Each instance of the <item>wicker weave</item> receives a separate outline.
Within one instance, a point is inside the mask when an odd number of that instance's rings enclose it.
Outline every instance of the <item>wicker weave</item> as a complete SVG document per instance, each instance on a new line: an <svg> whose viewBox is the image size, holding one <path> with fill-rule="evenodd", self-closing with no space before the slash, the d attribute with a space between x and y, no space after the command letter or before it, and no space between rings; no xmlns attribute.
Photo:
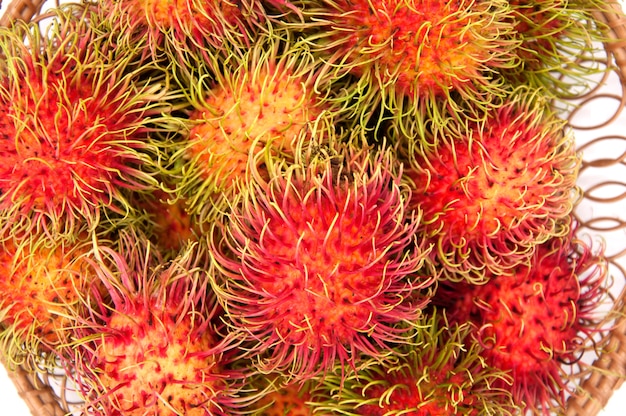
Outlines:
<svg viewBox="0 0 626 416"><path fill-rule="evenodd" d="M607 403L615 390L619 388L626 378L626 288L615 299L614 311L621 312L622 318L617 320L612 328L601 340L605 351L597 361L593 363L594 367L605 371L592 371L580 383L588 395L571 397L568 402L565 414L569 416L596 416ZM7 371L16 386L20 397L24 400L34 416L59 416L69 414L71 407L65 395L64 377L52 375L31 374L20 368ZM619 103L614 117L610 117L605 123L591 128L600 128L615 121L626 105L626 18L619 3L615 0L607 0L608 9L604 13L597 12L595 18L607 24L611 31L610 35L613 40L606 43L607 63L618 76L623 90L609 95ZM30 21L40 13L44 0L11 0L4 14L0 16L0 26L10 26L12 22L19 19ZM600 232L626 230L626 219L606 218L594 218L593 220L581 221L583 228ZM626 166L626 153L616 156L589 161L583 161L583 169L608 167L617 165ZM618 271L616 278L626 279L626 270L616 261L620 258L626 258L626 240L624 245L618 249L617 253L609 257L613 267ZM626 211L626 191L618 196L604 199L591 196L586 193L585 197L598 203L621 203L622 211ZM599 97L606 97L605 93L597 92L583 98L581 105L592 102ZM618 180L607 180L598 186L616 185L626 186L626 182L623 178ZM615 136L597 138L590 145L603 140L615 139ZM596 225L597 220L604 220L612 224L609 228L605 224ZM619 135L618 139L626 141L626 137Z"/></svg>

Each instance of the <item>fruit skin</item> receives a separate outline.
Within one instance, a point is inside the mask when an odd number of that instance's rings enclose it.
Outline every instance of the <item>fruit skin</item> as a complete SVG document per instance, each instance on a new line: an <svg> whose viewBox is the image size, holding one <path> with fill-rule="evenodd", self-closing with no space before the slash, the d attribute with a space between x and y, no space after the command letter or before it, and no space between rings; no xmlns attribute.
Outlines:
<svg viewBox="0 0 626 416"><path fill-rule="evenodd" d="M148 139L149 123L167 105L160 101L165 94L161 78L140 79L149 69L135 63L136 50L115 50L115 38L101 36L99 27L89 25L90 9L74 5L54 10L54 21L46 33L35 23L17 23L10 29L0 28L0 53L4 58L0 68L0 110L3 115L0 126L0 220L4 231L35 228L70 234L85 221L92 227L116 216L126 219L133 211L125 194L154 188L156 184L151 174L156 146Z"/></svg>
<svg viewBox="0 0 626 416"><path fill-rule="evenodd" d="M247 404L239 399L238 389L243 379L240 371L229 369L236 341L221 336L215 319L219 309L208 289L206 275L207 257L197 244L190 245L169 263L162 262L157 253L145 244L147 237L131 232L123 234L120 246L114 250L106 246L99 246L98 271L100 280L108 289L107 294L92 293L91 297L96 301L79 328L80 339L75 343L76 359L69 365L85 400L85 409L91 409L102 415L232 415Z"/></svg>
<svg viewBox="0 0 626 416"><path fill-rule="evenodd" d="M257 181L244 193L223 225L216 224L208 245L216 267L212 284L229 320L232 332L241 334L256 368L263 373L276 371L296 380L305 380L327 370L335 360L352 365L358 353L375 356L390 343L404 341L396 324L416 319L429 297L428 289L434 282L434 276L423 271L425 255L429 250L414 239L416 219L406 212L406 189L400 184L391 152L378 152L348 144L323 145L311 144L293 164L282 162L267 167L269 176L267 182Z"/></svg>
<svg viewBox="0 0 626 416"><path fill-rule="evenodd" d="M529 264L519 265L511 276L493 276L483 285L472 285L466 282L442 283L433 303L445 306L452 322L470 322L474 328L474 339L485 348L483 355L488 365L510 372L514 382L510 388L515 402L534 414L548 414L564 407L566 393L580 393L570 379L576 377L576 366L580 364L583 373L587 370L578 362L585 351L597 351L598 347L593 339L594 333L601 328L599 308L607 299L607 261L602 252L594 253L588 243L575 237L574 228L569 235L553 238L538 246ZM496 382L495 387L507 387Z"/></svg>
<svg viewBox="0 0 626 416"><path fill-rule="evenodd" d="M12 367L19 365L30 370L53 367L56 355L65 354L65 346L72 341L72 329L77 324L83 290L92 285L95 273L88 260L91 249L91 239L84 229L79 235L74 237L52 236L44 234L36 234L30 235L23 233L4 239L0 243L0 347L3 359Z"/></svg>
<svg viewBox="0 0 626 416"><path fill-rule="evenodd" d="M537 245L555 236L566 235L569 231L569 216L579 192L575 182L581 161L575 150L573 135L565 128L565 122L550 110L540 90L519 88L512 91L509 97L482 122L450 123L450 128L455 134L406 137L400 137L400 152L407 165L403 176L412 189L412 197L409 207L422 211L422 221L417 231L437 247L431 252L433 260L439 264L446 278L455 280L466 279L479 283L485 280L484 274L502 275L528 260Z"/></svg>
<svg viewBox="0 0 626 416"><path fill-rule="evenodd" d="M435 308L430 310L428 315L423 316L412 330L411 342L392 349L381 359L361 359L355 369L346 375L339 369L324 378L313 394L312 405L316 412L331 414L380 416L409 415L413 416L454 415L516 415L519 409L513 403L507 390L494 385L510 383L510 376L485 364L480 354L482 349L478 344L470 342L471 330L468 324L449 324L444 314Z"/></svg>
<svg viewBox="0 0 626 416"><path fill-rule="evenodd" d="M304 32L303 41L309 44L322 60L328 61L338 80L337 89L345 90L344 103L353 110L355 119L363 125L368 123L372 108L381 104L381 118L390 118L402 128L408 119L442 129L448 116L462 119L466 117L479 118L494 99L502 95L503 80L497 74L498 69L514 67L518 64L514 51L519 42L513 38L507 1L463 0L459 1L411 0L306 0L294 3L301 8L305 20L287 25L294 30L300 29ZM471 107L460 104L466 101L474 103Z"/></svg>

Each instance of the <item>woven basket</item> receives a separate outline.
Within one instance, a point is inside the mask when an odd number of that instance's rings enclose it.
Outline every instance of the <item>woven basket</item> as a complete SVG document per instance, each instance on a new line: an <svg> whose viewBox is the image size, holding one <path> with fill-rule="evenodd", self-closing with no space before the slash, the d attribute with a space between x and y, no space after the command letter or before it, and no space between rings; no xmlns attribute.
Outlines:
<svg viewBox="0 0 626 416"><path fill-rule="evenodd" d="M608 10L594 16L608 25L612 41L605 43L606 56L599 62L611 70L605 76L604 82L612 76L618 91L599 88L578 99L579 108L569 116L570 125L578 132L591 132L590 138L579 145L583 155L581 176L586 172L600 169L599 180L586 186L581 184L585 194L580 205L589 207L592 214L586 215L578 207L576 214L581 224L581 230L603 238L607 235L617 235L607 247L607 255L610 262L610 273L620 293L614 294L613 311L622 318L617 318L609 331L600 335L597 343L604 347L602 356L592 364L597 371L583 373L579 383L588 394L571 397L567 403L565 415L596 416L626 378L626 196L626 145L621 154L615 150L614 141L626 144L626 111L622 111L626 105L626 17L618 0L607 0ZM32 374L20 368L8 372L20 395L35 416L60 416L70 414L72 407L64 374ZM30 21L41 13L44 0L3 0L9 5L0 17L0 26L9 26L16 20ZM612 101L614 110L601 122L594 125L579 124L579 119L585 120L585 114L598 110L597 101ZM604 145L604 154L587 150ZM608 215L603 214L605 207L613 207Z"/></svg>

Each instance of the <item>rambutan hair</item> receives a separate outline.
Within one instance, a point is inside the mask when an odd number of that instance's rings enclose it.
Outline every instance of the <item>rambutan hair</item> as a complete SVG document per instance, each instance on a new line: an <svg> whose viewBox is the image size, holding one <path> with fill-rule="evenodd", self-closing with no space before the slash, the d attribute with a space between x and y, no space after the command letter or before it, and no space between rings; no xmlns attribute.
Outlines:
<svg viewBox="0 0 626 416"><path fill-rule="evenodd" d="M580 361L585 353L600 354L602 346L597 343L597 333L607 329L610 318L600 309L609 305L608 265L602 248L596 250L587 242L574 236L577 230L575 226L566 236L555 237L538 246L529 262L516 268L514 274L501 276L491 275L485 285L473 285L467 282L442 282L432 302L446 308L451 321L471 324L475 328L473 337L484 349L482 354L487 364L510 373L513 381L510 387L495 382L494 387L509 388L516 403L529 413L546 415L563 410L568 394L587 394L573 381L580 377L579 372L586 374L591 366Z"/></svg>
<svg viewBox="0 0 626 416"><path fill-rule="evenodd" d="M436 246L431 255L440 266L446 278L454 280L467 279L480 282L486 272L495 275L505 274L520 264L526 263L537 245L555 236L566 235L570 229L569 215L580 193L576 183L580 162L574 146L574 139L565 122L553 112L538 90L519 88L514 90L502 105L489 113L488 118L480 122L450 123L449 133L419 137L400 137L400 152L406 163L404 177L413 189L412 198L409 207L422 211L422 220L417 232Z"/></svg>
<svg viewBox="0 0 626 416"><path fill-rule="evenodd" d="M507 373L484 363L479 345L471 342L471 329L468 324L448 323L444 313L432 308L410 332L412 342L392 348L383 358L367 358L359 361L356 368L347 374L340 368L324 377L312 394L311 405L316 414L339 414L348 416L367 415L376 416L429 415L517 415L520 409L514 404L510 393L505 386L513 382Z"/></svg>
<svg viewBox="0 0 626 416"><path fill-rule="evenodd" d="M90 9L70 5L53 11L49 27L44 33L37 23L16 22L10 29L0 28L0 110L3 114L0 131L0 219L4 230L36 227L71 233L74 226L85 221L93 227L104 217L126 217L133 211L125 196L126 192L153 189L157 184L150 173L156 148L148 138L150 119L156 117L165 106L161 100L165 93L164 80L156 75L143 79L151 69L136 65L134 53L115 55L115 59L109 60L108 56L115 53L113 40L101 34L89 24Z"/></svg>
<svg viewBox="0 0 626 416"><path fill-rule="evenodd" d="M304 45L297 47L291 42L275 36L259 37L249 50L233 50L227 60L215 59L205 65L200 76L180 80L182 93L186 95L189 105L184 117L174 116L173 121L181 124L181 134L173 140L172 148L167 150L172 156L166 160L165 172L172 178L176 197L187 199L189 212L199 217L201 222L226 209L228 203L248 182L251 159L261 164L267 162L257 159L258 155L293 159L293 153L299 142L309 139L311 129L330 128L330 122L318 122L323 118L332 118L333 123L339 119L339 111L325 100L323 69ZM169 147L171 141L163 142Z"/></svg>
<svg viewBox="0 0 626 416"><path fill-rule="evenodd" d="M414 238L418 218L407 211L407 189L403 186L391 151L380 151L331 141L324 144L312 143L296 154L294 164L283 161L267 166L267 179L260 175L241 196L224 222L216 224L210 236L209 250L214 260L215 271L212 275L216 293L225 310L231 330L244 338L243 347L261 372L278 371L297 380L305 380L329 369L336 360L351 365L359 353L376 356L391 343L404 342L402 331L396 328L398 324L414 321L428 301L431 286L435 280L434 273L426 268L425 259L429 249Z"/></svg>
<svg viewBox="0 0 626 416"><path fill-rule="evenodd" d="M72 346L76 357L67 365L85 401L84 408L101 415L121 414L128 415L143 415L147 412L157 415L183 414L188 415L231 415L248 404L239 397L238 390L243 383L242 372L229 368L238 341L222 335L217 317L220 308L210 290L206 273L210 259L198 243L190 244L175 258L168 262L161 261L158 254L139 232L122 233L114 248L96 243L96 262L99 281L107 290L93 290L85 298L86 312L77 330L80 337Z"/></svg>

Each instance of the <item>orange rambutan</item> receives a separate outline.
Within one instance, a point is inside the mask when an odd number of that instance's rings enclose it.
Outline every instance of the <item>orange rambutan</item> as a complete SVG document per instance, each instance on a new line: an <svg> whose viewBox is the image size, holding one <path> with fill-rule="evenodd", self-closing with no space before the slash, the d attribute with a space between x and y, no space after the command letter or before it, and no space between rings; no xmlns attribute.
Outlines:
<svg viewBox="0 0 626 416"><path fill-rule="evenodd" d="M296 48L276 38L258 39L250 50L240 55L234 53L227 62L214 62L214 78L210 86L206 84L206 77L201 77L187 88L183 87L189 94L191 108L187 119L178 120L185 125L184 137L175 144L176 149L170 159L169 174L173 179L177 195L182 198L187 198L190 212L205 218L222 209L248 180L249 163L265 153L269 156L291 157L300 140L306 140L320 119L333 112L318 89L320 84L319 70L310 53L304 48ZM258 164L265 163L258 159ZM318 123L325 126L329 123Z"/></svg>
<svg viewBox="0 0 626 416"><path fill-rule="evenodd" d="M47 357L54 362L56 354L62 354L62 350L72 339L72 329L77 323L81 300L82 292L91 286L96 274L88 260L91 249L91 241L86 232L82 232L74 237L64 237L41 234L28 235L24 233L14 234L0 242L0 342L3 356L12 365L23 365L29 368Z"/></svg>

